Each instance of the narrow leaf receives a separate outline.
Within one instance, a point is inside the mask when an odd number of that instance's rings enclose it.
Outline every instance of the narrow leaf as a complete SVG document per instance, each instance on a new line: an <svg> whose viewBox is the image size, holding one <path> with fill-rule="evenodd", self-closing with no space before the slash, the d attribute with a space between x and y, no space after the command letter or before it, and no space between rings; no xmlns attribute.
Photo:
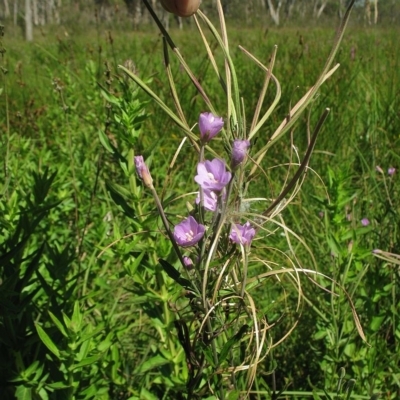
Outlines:
<svg viewBox="0 0 400 400"><path fill-rule="evenodd" d="M135 372L135 374L144 373L148 371L161 366L169 363L169 361L162 356L161 355L157 355L149 359L139 366Z"/></svg>
<svg viewBox="0 0 400 400"><path fill-rule="evenodd" d="M183 287L188 290L193 291L192 285L190 281L182 277L180 273L170 264L166 261L161 259L159 259L159 261L164 270L168 275L171 278L176 282Z"/></svg>
<svg viewBox="0 0 400 400"><path fill-rule="evenodd" d="M220 353L219 358L218 360L220 365L224 360L225 360L229 352L235 344L239 342L245 333L248 329L248 325L243 325L240 329L238 333L236 334L226 342Z"/></svg>
<svg viewBox="0 0 400 400"><path fill-rule="evenodd" d="M87 358L83 360L77 364L73 365L72 369L75 370L82 367L93 364L99 360L102 356L102 354L98 354Z"/></svg>
<svg viewBox="0 0 400 400"><path fill-rule="evenodd" d="M36 324L35 325L36 329L40 338L42 341L51 352L59 359L60 359L60 354L58 349L56 346L47 334L41 327L40 325Z"/></svg>
<svg viewBox="0 0 400 400"><path fill-rule="evenodd" d="M49 314L52 320L64 337L68 337L68 335L61 321L50 311L49 310Z"/></svg>

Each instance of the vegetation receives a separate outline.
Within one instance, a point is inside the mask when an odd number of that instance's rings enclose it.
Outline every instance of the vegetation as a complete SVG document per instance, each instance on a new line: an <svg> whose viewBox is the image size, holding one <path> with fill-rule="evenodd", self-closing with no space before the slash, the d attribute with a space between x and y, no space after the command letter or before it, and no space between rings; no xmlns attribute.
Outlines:
<svg viewBox="0 0 400 400"><path fill-rule="evenodd" d="M179 265L152 198L134 171L133 155L144 155L172 225L187 216L186 200L193 206L197 187L193 179L198 159L189 140L176 152L185 134L128 75L136 75L173 109L163 53L163 42L159 33L121 30L109 23L74 27L74 31L54 26L27 45L11 27L2 32L0 120L2 134L0 220L0 392L5 399L115 399L244 398L246 391L211 392L228 381L205 367L195 387L190 368L199 366L185 351L186 328L180 321L194 309L185 287L177 283L170 268ZM400 122L399 30L351 25L334 60L341 66L322 86L297 123L270 148L250 189L252 198L274 199L292 178L307 151L313 131L326 107L331 110L322 128L295 197L274 218L260 239L255 238L249 255L259 257L248 264L250 279L271 271L271 275L255 288L252 295L267 325L265 347L248 398L303 399L311 398L394 399L400 398L400 337L398 281L400 234L398 170L399 166ZM281 84L282 94L279 103L251 146L250 159L262 148L285 117L321 73L333 43L333 30L317 26L274 29L242 28L233 23L228 26L230 45L246 114L253 114L266 74L237 49L240 44L268 66L275 45L279 45L273 72ZM170 34L226 124L226 100L193 23L183 31L172 29ZM200 113L209 109L171 52L171 69L186 120L192 128ZM249 342L244 330L219 351L221 368L239 356ZM207 33L219 66L224 57L213 37ZM269 89L261 112L266 112L276 93ZM217 138L214 152L226 155L222 141ZM246 375L237 374L237 387L250 381ZM278 272L285 269L297 273L289 278ZM248 214L260 212L261 205L256 202ZM209 364L207 349L200 343L195 351L203 351ZM244 124L250 132L251 118ZM220 312L228 319L229 309ZM188 327L195 330L196 320Z"/></svg>

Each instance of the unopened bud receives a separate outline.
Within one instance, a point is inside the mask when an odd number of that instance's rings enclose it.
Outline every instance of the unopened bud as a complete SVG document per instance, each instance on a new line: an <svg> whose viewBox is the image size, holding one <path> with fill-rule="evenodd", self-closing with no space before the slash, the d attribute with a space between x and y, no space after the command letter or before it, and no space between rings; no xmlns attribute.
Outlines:
<svg viewBox="0 0 400 400"><path fill-rule="evenodd" d="M232 168L236 168L238 166L243 162L246 157L248 149L250 146L250 141L246 140L235 140L233 144L232 151L231 166Z"/></svg>
<svg viewBox="0 0 400 400"><path fill-rule="evenodd" d="M139 176L142 180L145 186L149 187L150 189L153 185L153 181L150 173L149 170L144 161L143 156L135 156L134 159L136 170Z"/></svg>

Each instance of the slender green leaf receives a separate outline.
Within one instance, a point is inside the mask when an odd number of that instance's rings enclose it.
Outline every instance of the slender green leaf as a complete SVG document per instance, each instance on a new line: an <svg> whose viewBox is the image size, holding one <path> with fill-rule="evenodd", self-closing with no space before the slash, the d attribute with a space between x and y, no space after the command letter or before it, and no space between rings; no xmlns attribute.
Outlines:
<svg viewBox="0 0 400 400"><path fill-rule="evenodd" d="M236 334L226 342L221 351L218 360L220 365L224 360L225 360L229 352L235 344L239 342L248 329L248 325L243 325L240 329L238 333Z"/></svg>
<svg viewBox="0 0 400 400"><path fill-rule="evenodd" d="M68 337L68 335L63 324L62 323L50 310L49 313L49 314L52 320L59 330L63 335L64 337Z"/></svg>
<svg viewBox="0 0 400 400"><path fill-rule="evenodd" d="M170 361L166 359L162 356L161 355L157 355L155 356L150 358L143 363L136 369L135 374L141 374L161 366L169 363Z"/></svg>
<svg viewBox="0 0 400 400"><path fill-rule="evenodd" d="M83 315L80 311L80 306L78 301L77 300L74 304L74 309L73 314L71 320L71 329L74 331L72 332L78 333L81 329L83 317Z"/></svg>
<svg viewBox="0 0 400 400"><path fill-rule="evenodd" d="M42 341L51 352L59 359L60 359L60 355L59 351L57 347L50 338L47 334L41 327L40 325L36 324L35 325L36 329L40 338Z"/></svg>
<svg viewBox="0 0 400 400"><path fill-rule="evenodd" d="M83 367L89 365L96 363L103 355L104 354L98 354L93 356L92 356L85 359L80 362L79 363L72 366L72 370L75 370Z"/></svg>
<svg viewBox="0 0 400 400"><path fill-rule="evenodd" d="M166 261L161 259L159 259L159 261L164 270L173 280L186 289L192 291L192 285L190 281L182 277L180 273L170 264Z"/></svg>

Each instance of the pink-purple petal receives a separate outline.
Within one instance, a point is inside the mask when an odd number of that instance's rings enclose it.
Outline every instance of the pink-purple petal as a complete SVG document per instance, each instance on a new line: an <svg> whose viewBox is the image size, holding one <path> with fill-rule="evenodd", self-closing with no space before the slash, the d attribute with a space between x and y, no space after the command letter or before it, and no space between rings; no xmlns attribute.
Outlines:
<svg viewBox="0 0 400 400"><path fill-rule="evenodd" d="M255 235L255 229L251 226L250 222L246 222L244 225L236 224L232 227L229 238L235 243L245 245L250 245L251 242Z"/></svg>
<svg viewBox="0 0 400 400"><path fill-rule="evenodd" d="M182 247L187 247L192 246L196 244L201 240L204 235L205 231L204 225L200 224L191 216L175 226L173 234L175 240L178 245Z"/></svg>
<svg viewBox="0 0 400 400"><path fill-rule="evenodd" d="M208 142L220 132L223 127L224 123L223 119L209 112L205 112L200 114L199 119L199 125L200 135L203 142Z"/></svg>
<svg viewBox="0 0 400 400"><path fill-rule="evenodd" d="M228 171L226 171L226 167L224 161L218 159L214 159L211 161L207 161L199 163L197 167L197 171L198 173L195 177L195 181L205 190L209 190L219 192L228 184L231 178L231 173Z"/></svg>

